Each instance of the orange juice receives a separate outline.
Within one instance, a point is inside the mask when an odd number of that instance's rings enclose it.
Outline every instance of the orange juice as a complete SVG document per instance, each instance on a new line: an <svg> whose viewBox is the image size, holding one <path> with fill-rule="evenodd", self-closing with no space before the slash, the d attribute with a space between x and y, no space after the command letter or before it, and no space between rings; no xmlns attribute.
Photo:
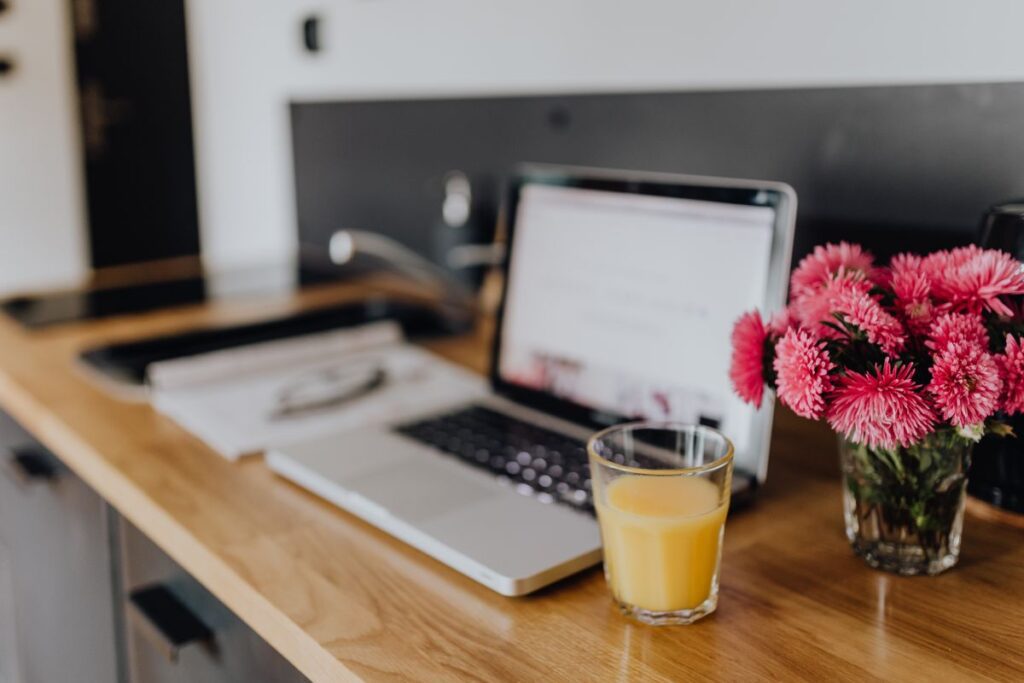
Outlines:
<svg viewBox="0 0 1024 683"><path fill-rule="evenodd" d="M699 477L622 475L608 484L604 496L597 496L596 504L603 539L605 564L613 594L622 603L657 612L693 609L699 606L710 596L719 558L722 535L728 507L728 495L720 502L719 488L715 483Z"/></svg>

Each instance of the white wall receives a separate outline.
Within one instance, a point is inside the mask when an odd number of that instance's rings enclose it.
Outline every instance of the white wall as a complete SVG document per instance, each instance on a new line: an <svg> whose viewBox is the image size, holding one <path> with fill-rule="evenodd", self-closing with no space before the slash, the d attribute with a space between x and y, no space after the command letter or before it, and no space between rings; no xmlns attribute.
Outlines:
<svg viewBox="0 0 1024 683"><path fill-rule="evenodd" d="M396 96L620 91L645 90L1024 80L1024 52L1019 45L1024 6L1019 0L982 0L969 3L935 0L832 2L820 0L618 0L292 0L188 0L203 251L208 262L217 265L266 259L293 249L295 231L287 102L291 99L371 98ZM312 11L323 17L325 52L315 57L301 52L299 19Z"/></svg>
<svg viewBox="0 0 1024 683"><path fill-rule="evenodd" d="M77 102L74 94L71 32L67 0L23 0L12 2L12 9L0 16L0 54L12 56L16 69L0 79L0 292L74 284L86 275L88 265L83 190L83 174L77 123Z"/></svg>

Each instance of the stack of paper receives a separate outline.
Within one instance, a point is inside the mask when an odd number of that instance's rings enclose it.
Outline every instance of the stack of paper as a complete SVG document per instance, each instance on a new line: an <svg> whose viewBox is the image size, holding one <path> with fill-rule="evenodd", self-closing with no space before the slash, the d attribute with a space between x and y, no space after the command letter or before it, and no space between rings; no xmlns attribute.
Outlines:
<svg viewBox="0 0 1024 683"><path fill-rule="evenodd" d="M152 403L227 459L235 459L244 455L415 413L428 406L484 393L484 382L479 376L403 341L400 329L395 323L383 322L356 328L276 341L152 364L148 372Z"/></svg>

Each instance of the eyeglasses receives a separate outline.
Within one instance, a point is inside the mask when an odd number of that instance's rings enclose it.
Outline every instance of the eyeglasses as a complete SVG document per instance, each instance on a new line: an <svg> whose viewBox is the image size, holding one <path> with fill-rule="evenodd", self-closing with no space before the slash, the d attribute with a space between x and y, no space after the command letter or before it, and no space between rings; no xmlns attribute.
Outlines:
<svg viewBox="0 0 1024 683"><path fill-rule="evenodd" d="M278 395L276 405L270 415L270 419L284 419L311 412L337 407L365 396L381 388L388 380L386 369L375 359L348 363L343 366L320 369L299 377L282 388Z"/></svg>

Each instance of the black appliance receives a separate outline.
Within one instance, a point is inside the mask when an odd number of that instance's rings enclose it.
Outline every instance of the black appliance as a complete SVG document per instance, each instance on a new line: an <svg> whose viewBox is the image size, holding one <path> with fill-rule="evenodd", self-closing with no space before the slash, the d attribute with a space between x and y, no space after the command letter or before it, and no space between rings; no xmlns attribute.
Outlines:
<svg viewBox="0 0 1024 683"><path fill-rule="evenodd" d="M986 437L975 447L968 487L969 494L985 502L1015 513L1024 514L1024 415L1018 415L1008 419L1017 438ZM984 247L999 249L1009 253L1019 260L1024 260L1024 199L995 205L984 216L980 227L979 242Z"/></svg>

